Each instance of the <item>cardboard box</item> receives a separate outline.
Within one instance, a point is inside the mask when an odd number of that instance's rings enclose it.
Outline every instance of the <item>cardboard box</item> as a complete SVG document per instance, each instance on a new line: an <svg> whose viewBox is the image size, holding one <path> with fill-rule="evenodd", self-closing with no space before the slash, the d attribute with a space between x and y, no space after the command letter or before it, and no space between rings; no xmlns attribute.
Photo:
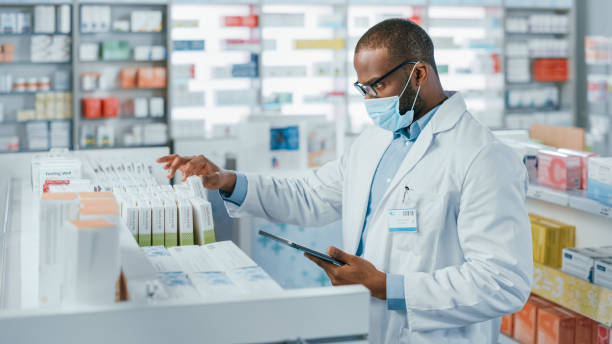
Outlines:
<svg viewBox="0 0 612 344"><path fill-rule="evenodd" d="M581 178L580 158L576 156L573 156L553 151L541 150L538 155L538 184L560 190L571 190L579 188L581 184L580 176Z"/></svg>
<svg viewBox="0 0 612 344"><path fill-rule="evenodd" d="M64 228L65 222L77 219L79 207L75 193L44 193L41 197L39 208L40 233L39 246L39 303L41 307L54 307L59 306L62 302L62 289L64 286L64 282L62 278L64 266L65 241Z"/></svg>
<svg viewBox="0 0 612 344"><path fill-rule="evenodd" d="M164 245L165 240L164 233L164 228L165 224L164 219L164 207L162 201L155 198L150 199L152 222L151 220L152 234L152 246Z"/></svg>
<svg viewBox="0 0 612 344"><path fill-rule="evenodd" d="M612 207L612 158L604 158L594 157L589 159L587 190L587 197L597 201L607 206Z"/></svg>
<svg viewBox="0 0 612 344"><path fill-rule="evenodd" d="M519 312L515 313L514 334L514 338L524 344L535 344L537 340L537 330L538 328L537 323L539 310L549 308L554 306L553 304L539 297L532 295L528 300L524 307Z"/></svg>
<svg viewBox="0 0 612 344"><path fill-rule="evenodd" d="M592 344L594 339L592 336L592 329L595 323L594 321L588 318L578 314L575 314L576 324L575 338L574 343L577 344Z"/></svg>
<svg viewBox="0 0 612 344"><path fill-rule="evenodd" d="M578 157L580 160L581 176L581 180L580 189L587 190L588 168L588 160L592 157L596 157L600 155L590 152L581 151L575 150L562 148L558 150L561 153L569 155Z"/></svg>
<svg viewBox="0 0 612 344"><path fill-rule="evenodd" d="M168 197L164 197L163 201L164 203L164 235L165 239L164 242L166 247L173 247L178 245L178 213L176 201L172 198Z"/></svg>
<svg viewBox="0 0 612 344"><path fill-rule="evenodd" d="M116 226L102 219L95 219L91 220L74 220L66 224L66 258L65 262L66 270L65 276L66 286L66 304L72 305L95 304L104 304L113 303L115 299L115 285L120 273L119 250L119 231Z"/></svg>
<svg viewBox="0 0 612 344"><path fill-rule="evenodd" d="M117 202L113 199L80 199L79 201L81 209L82 208L104 208L117 209L119 208Z"/></svg>
<svg viewBox="0 0 612 344"><path fill-rule="evenodd" d="M595 329L594 335L593 342L599 344L610 344L611 342L610 333L610 329L601 324L595 323L594 324L594 331Z"/></svg>
<svg viewBox="0 0 612 344"><path fill-rule="evenodd" d="M562 271L579 278L593 283L594 268L596 260L601 259L612 258L612 247L603 247L601 248L567 248L563 249L562 267Z"/></svg>
<svg viewBox="0 0 612 344"><path fill-rule="evenodd" d="M114 199L114 196L112 192L80 192L79 191L78 196L80 200L89 199Z"/></svg>
<svg viewBox="0 0 612 344"><path fill-rule="evenodd" d="M152 237L151 226L151 206L148 201L148 200L140 198L137 202L138 204L138 244L141 246L151 246L152 242L151 237Z"/></svg>
<svg viewBox="0 0 612 344"><path fill-rule="evenodd" d="M103 219L114 225L118 224L120 219L119 212L117 208L100 208L87 207L79 209L79 219L82 220Z"/></svg>
<svg viewBox="0 0 612 344"><path fill-rule="evenodd" d="M593 283L604 287L612 290L612 259L600 259L595 261L593 277Z"/></svg>
<svg viewBox="0 0 612 344"><path fill-rule="evenodd" d="M202 245L215 242L214 222L213 221L212 208L210 202L201 199L195 198L190 200L193 210L194 222L194 233L195 237L194 241L196 245Z"/></svg>
<svg viewBox="0 0 612 344"><path fill-rule="evenodd" d="M102 113L103 117L108 118L118 117L119 113L119 102L118 98L112 97L108 97L110 98L106 98L102 99Z"/></svg>
<svg viewBox="0 0 612 344"><path fill-rule="evenodd" d="M509 337L513 337L514 333L514 319L515 315L513 314L509 314L507 315L502 317L501 327L500 331L504 334Z"/></svg>
<svg viewBox="0 0 612 344"><path fill-rule="evenodd" d="M188 199L178 199L177 203L179 224L178 229L179 246L192 245L194 244L193 215L193 210L191 204Z"/></svg>
<svg viewBox="0 0 612 344"><path fill-rule="evenodd" d="M533 236L534 253L538 252L538 262L554 267L561 267L562 263L562 249L575 246L575 227L570 225L564 224L560 222L540 217L541 218L531 220Z"/></svg>
<svg viewBox="0 0 612 344"><path fill-rule="evenodd" d="M542 308L538 312L538 323L537 344L574 344L575 333L576 329L576 321L573 314L559 307Z"/></svg>
<svg viewBox="0 0 612 344"><path fill-rule="evenodd" d="M135 68L122 68L120 72L120 87L123 88L135 88L136 86L137 73L137 69Z"/></svg>
<svg viewBox="0 0 612 344"><path fill-rule="evenodd" d="M82 112L84 117L92 119L96 118L100 118L102 114L102 103L101 99L95 98L84 98L82 101Z"/></svg>

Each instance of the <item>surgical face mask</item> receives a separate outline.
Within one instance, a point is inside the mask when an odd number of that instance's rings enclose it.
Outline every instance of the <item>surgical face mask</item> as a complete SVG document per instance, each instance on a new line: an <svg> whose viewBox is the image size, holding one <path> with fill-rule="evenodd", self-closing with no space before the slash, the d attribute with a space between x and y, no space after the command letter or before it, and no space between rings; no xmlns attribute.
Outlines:
<svg viewBox="0 0 612 344"><path fill-rule="evenodd" d="M373 121L375 125L379 126L380 128L394 132L400 129L408 126L413 122L414 116L414 107L421 87L419 84L411 109L402 115L400 113L400 99L410 82L413 72L418 63L413 66L413 68L405 85L399 96L394 96L381 98L367 99L364 102L367 111L369 116Z"/></svg>

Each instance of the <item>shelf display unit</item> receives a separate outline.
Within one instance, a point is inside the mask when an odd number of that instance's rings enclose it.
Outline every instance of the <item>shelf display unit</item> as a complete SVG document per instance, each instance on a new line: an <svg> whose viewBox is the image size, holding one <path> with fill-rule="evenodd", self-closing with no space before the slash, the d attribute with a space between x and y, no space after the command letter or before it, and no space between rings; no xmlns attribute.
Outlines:
<svg viewBox="0 0 612 344"><path fill-rule="evenodd" d="M11 151L28 150L32 151L47 150L52 147L71 146L72 109L71 104L71 49L72 32L71 21L72 3L67 1L53 2L0 2L0 12L3 23L0 33L0 151Z"/></svg>
<svg viewBox="0 0 612 344"><path fill-rule="evenodd" d="M576 124L573 102L575 96L574 39L575 41L574 9L573 0L564 0L548 2L505 0L504 32L505 87L504 92L505 116L505 127L512 129L527 129L534 123L551 125L570 126Z"/></svg>
<svg viewBox="0 0 612 344"><path fill-rule="evenodd" d="M56 147L67 147L73 149L114 147L168 146L169 85L170 81L167 23L169 7L167 1L146 0L124 3L102 0L97 1L83 0L20 1L0 1L0 11L3 15L3 27L0 34L0 152L31 151L43 151Z"/></svg>

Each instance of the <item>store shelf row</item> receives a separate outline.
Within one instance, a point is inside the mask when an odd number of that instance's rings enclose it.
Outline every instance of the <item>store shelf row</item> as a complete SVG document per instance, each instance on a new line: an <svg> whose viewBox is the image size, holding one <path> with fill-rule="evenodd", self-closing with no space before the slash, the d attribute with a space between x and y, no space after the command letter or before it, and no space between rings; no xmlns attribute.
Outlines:
<svg viewBox="0 0 612 344"><path fill-rule="evenodd" d="M612 220L612 208L591 199L587 198L585 190L581 190L561 191L538 185L531 184L528 188L527 197L566 207L568 207L582 211L587 213L605 217Z"/></svg>

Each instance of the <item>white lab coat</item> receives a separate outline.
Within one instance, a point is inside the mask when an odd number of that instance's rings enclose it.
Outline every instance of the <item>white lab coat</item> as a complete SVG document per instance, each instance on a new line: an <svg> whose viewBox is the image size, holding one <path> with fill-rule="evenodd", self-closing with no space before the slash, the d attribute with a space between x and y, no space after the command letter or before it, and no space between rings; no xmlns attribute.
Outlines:
<svg viewBox="0 0 612 344"><path fill-rule="evenodd" d="M460 93L456 93L443 103L415 142L371 217L363 257L384 273L403 274L407 311L388 311L385 301L372 298L369 339L371 343L497 343L502 316L520 310L529 295L533 268L530 226L524 202L526 189L527 173L518 156L508 147L497 140L488 128L471 116ZM246 199L240 207L226 203L230 215L260 217L275 222L312 226L319 226L343 219L343 250L355 254L360 239L372 179L379 160L392 139L392 133L378 128L365 130L341 158L298 177L284 178L247 174L248 188ZM388 232L388 208L417 208L418 232ZM405 186L410 188L404 198Z"/></svg>

